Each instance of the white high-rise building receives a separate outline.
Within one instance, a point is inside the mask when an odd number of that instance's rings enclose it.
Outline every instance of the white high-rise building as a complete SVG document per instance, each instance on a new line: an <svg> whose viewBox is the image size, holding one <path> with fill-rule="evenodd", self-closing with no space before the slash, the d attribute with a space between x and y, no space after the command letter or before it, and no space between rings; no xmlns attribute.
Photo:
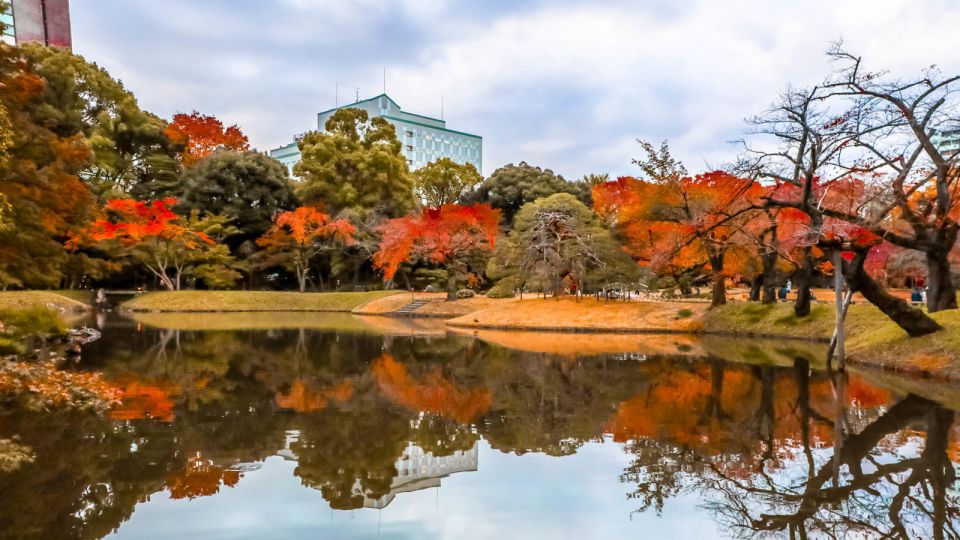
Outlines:
<svg viewBox="0 0 960 540"><path fill-rule="evenodd" d="M447 128L445 120L403 111L399 105L385 93L372 98L341 106L318 113L317 118L317 129L324 132L326 122L338 109L353 108L366 110L370 118L382 117L395 126L397 136L402 144L402 151L411 169L416 169L444 157L449 158L458 163L471 163L482 175L482 136L472 134ZM271 150L268 154L288 167L292 174L293 165L300 160L300 153L297 144L301 134L294 142Z"/></svg>

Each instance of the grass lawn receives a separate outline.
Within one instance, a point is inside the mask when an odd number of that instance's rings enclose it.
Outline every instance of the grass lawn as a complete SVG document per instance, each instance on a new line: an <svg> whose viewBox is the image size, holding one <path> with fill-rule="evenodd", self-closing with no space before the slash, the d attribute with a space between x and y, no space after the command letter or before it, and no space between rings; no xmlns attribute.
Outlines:
<svg viewBox="0 0 960 540"><path fill-rule="evenodd" d="M509 304L518 301L514 299L493 299L480 295L470 298L446 301L446 293L406 293L374 300L354 310L355 315L388 315L395 312L413 300L428 300L429 302L418 309L412 314L416 317L453 318L462 316L482 309Z"/></svg>
<svg viewBox="0 0 960 540"><path fill-rule="evenodd" d="M835 304L812 304L810 316L798 319L794 314L792 302L775 304L743 303L732 303L708 310L702 318L704 331L711 333L763 336L777 336L815 340L829 340L832 335L835 324ZM886 319L880 311L871 305L864 303L850 305L846 322L846 329L849 336L853 336Z"/></svg>
<svg viewBox="0 0 960 540"><path fill-rule="evenodd" d="M327 311L348 312L372 300L401 293L397 291L310 293L267 291L170 291L148 293L124 303L121 308L134 311L208 312L255 311Z"/></svg>
<svg viewBox="0 0 960 540"><path fill-rule="evenodd" d="M47 291L8 291L4 292L0 292L0 311L13 310L17 310L40 306L45 307L50 307L62 311L83 311L89 309L88 305L75 299L63 295L57 292Z"/></svg>
<svg viewBox="0 0 960 540"><path fill-rule="evenodd" d="M500 300L493 306L447 321L452 327L568 331L655 332L698 332L701 328L700 317L707 307L705 303L599 301L592 298L583 298L578 301L573 298L548 299Z"/></svg>

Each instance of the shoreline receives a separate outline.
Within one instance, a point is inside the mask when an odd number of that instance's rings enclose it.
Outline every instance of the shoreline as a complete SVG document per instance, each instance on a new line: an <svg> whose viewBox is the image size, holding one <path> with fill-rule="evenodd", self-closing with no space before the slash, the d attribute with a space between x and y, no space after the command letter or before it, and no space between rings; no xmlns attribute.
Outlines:
<svg viewBox="0 0 960 540"><path fill-rule="evenodd" d="M148 293L120 305L118 311L129 313L157 314L302 313L340 313L408 320L429 319L453 332L494 331L563 334L680 335L775 340L820 344L828 343L834 327L833 304L815 304L808 317L796 318L790 303L768 304L733 302L711 309L706 304L691 302L630 302L575 298L490 299L483 296L446 302L444 293L408 293L401 291L310 293L267 291L178 291ZM960 311L954 310L932 314L945 330L924 337L910 338L876 308L867 304L853 304L847 318L847 363L907 376L960 382ZM8 304L28 298L39 306L56 298L74 306L86 306L65 296L46 291L5 293ZM415 301L421 304L410 312L402 309Z"/></svg>

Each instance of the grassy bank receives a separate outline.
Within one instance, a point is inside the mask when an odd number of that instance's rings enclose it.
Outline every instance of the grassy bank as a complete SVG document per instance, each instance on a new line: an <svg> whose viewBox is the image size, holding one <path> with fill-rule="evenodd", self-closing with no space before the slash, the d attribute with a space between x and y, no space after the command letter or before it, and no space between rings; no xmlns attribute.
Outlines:
<svg viewBox="0 0 960 540"><path fill-rule="evenodd" d="M61 293L49 291L7 291L0 293L0 310L18 310L36 307L48 307L61 311L84 311L89 309L88 305L76 299L68 297Z"/></svg>
<svg viewBox="0 0 960 540"><path fill-rule="evenodd" d="M398 291L349 292L327 293L310 293L263 291L173 291L148 293L124 303L121 308L132 311L163 312L199 312L282 311L323 311L348 312L370 301L390 295L398 294Z"/></svg>
<svg viewBox="0 0 960 540"><path fill-rule="evenodd" d="M794 314L792 303L783 303L762 305L757 303L733 303L708 310L704 315L702 321L704 331L709 333L752 336L785 337L808 340L827 341L831 338L835 324L835 308L833 304L812 304L810 316L798 319ZM879 310L868 304L853 304L849 309L846 324L848 335L853 336L868 330L874 325L886 318Z"/></svg>
<svg viewBox="0 0 960 540"><path fill-rule="evenodd" d="M504 329L538 331L598 332L674 332L695 333L701 330L700 318L708 305L700 303L598 301L592 298L575 299L571 298L549 299L531 299L519 301L502 300L497 304L448 321L448 325L464 328Z"/></svg>

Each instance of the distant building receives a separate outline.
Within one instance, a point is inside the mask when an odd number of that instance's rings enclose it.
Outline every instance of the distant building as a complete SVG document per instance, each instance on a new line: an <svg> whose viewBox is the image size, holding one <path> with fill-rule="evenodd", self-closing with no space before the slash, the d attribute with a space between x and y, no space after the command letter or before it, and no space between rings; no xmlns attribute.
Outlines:
<svg viewBox="0 0 960 540"><path fill-rule="evenodd" d="M390 491L376 500L366 495L358 479L353 487L353 494L364 497L364 508L382 509L389 505L398 494L407 493L429 488L440 488L442 479L456 473L478 471L478 444L465 451L458 450L447 456L438 457L410 442L395 464L397 476L393 478Z"/></svg>
<svg viewBox="0 0 960 540"><path fill-rule="evenodd" d="M960 127L939 131L933 136L932 141L941 153L946 154L952 154L960 151Z"/></svg>
<svg viewBox="0 0 960 540"><path fill-rule="evenodd" d="M411 169L416 169L445 156L459 163L472 163L482 174L482 136L448 129L444 120L403 111L395 101L385 94L320 112L317 116L317 130L324 131L326 122L338 109L355 108L366 110L371 119L382 117L395 126L397 136L402 144L402 151ZM303 135L295 137L295 142L270 150L270 155L284 164L292 171L292 166L300 160L300 153L297 147L297 142Z"/></svg>
<svg viewBox="0 0 960 540"><path fill-rule="evenodd" d="M3 41L12 44L35 42L67 49L72 49L72 42L69 11L69 0L12 0L10 7L0 15L0 19L5 26L2 36Z"/></svg>

